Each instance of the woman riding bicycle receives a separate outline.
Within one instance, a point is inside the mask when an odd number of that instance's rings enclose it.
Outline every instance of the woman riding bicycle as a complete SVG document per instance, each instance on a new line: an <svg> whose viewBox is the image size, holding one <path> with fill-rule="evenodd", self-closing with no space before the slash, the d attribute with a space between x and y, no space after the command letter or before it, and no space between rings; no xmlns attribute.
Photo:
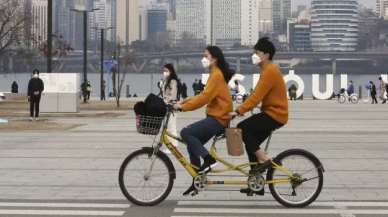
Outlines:
<svg viewBox="0 0 388 217"><path fill-rule="evenodd" d="M229 123L228 113L233 111L233 105L228 86L228 83L234 75L236 73L229 68L229 64L225 60L223 53L220 48L213 46L209 46L205 52L204 58L202 60L203 67L209 69L210 75L205 88L199 95L187 99L173 106L175 110L188 111L193 111L207 105L206 112L206 118L192 124L182 129L180 134L183 140L187 143L187 147L190 157L191 164L200 167L197 174L201 174L208 171L217 165L217 161L212 157L204 146L211 138L218 134L223 132ZM190 194L197 189L194 186L194 178L193 183L187 191L182 194L185 196ZM200 156L205 160L201 167Z"/></svg>

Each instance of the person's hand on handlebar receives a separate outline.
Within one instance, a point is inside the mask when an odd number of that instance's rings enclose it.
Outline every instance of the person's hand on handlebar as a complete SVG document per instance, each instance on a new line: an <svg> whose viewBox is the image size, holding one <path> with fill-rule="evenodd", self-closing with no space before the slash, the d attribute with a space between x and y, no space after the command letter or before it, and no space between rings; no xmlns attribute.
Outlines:
<svg viewBox="0 0 388 217"><path fill-rule="evenodd" d="M182 107L181 102L177 102L177 103L173 105L173 109L176 110L180 110Z"/></svg>
<svg viewBox="0 0 388 217"><path fill-rule="evenodd" d="M233 119L235 117L239 115L237 112L229 112L228 115L229 119Z"/></svg>

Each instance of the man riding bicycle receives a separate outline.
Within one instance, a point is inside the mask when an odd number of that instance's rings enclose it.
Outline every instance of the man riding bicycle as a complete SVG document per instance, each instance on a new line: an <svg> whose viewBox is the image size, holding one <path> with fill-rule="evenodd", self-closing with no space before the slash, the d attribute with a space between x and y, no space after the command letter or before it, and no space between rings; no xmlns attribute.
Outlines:
<svg viewBox="0 0 388 217"><path fill-rule="evenodd" d="M262 112L254 115L242 121L236 126L242 130L242 136L248 156L250 162L259 162L256 166L251 165L250 174L262 173L271 166L271 162L260 148L261 143L265 141L271 132L285 125L288 121L288 106L287 91L283 76L279 69L271 62L276 51L274 45L270 42L268 38L261 38L254 47L254 54L252 57L253 64L260 67L261 69L260 79L252 93L249 96L234 112L229 113L231 118L235 116L244 114L246 112L251 110L262 102L261 108Z"/></svg>

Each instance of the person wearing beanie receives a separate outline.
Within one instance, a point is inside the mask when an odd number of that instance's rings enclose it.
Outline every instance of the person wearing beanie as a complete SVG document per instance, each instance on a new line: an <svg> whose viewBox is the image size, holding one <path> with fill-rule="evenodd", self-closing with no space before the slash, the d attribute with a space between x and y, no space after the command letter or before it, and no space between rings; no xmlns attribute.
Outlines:
<svg viewBox="0 0 388 217"><path fill-rule="evenodd" d="M28 99L30 103L30 117L29 121L32 121L34 117L34 108L35 110L35 120L39 122L39 105L41 97L41 93L42 93L44 89L44 85L43 81L39 78L39 69L38 71L37 69L33 71L33 76L30 80L28 86Z"/></svg>

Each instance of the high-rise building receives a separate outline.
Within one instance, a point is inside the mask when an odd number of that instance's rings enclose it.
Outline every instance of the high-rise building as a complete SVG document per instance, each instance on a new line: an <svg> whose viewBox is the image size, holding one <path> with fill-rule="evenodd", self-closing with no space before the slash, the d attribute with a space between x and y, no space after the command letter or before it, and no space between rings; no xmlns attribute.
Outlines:
<svg viewBox="0 0 388 217"><path fill-rule="evenodd" d="M210 14L205 12L205 1L207 5L212 1L200 0L176 0L176 34L175 34L177 46L182 46L182 45L194 47L204 47L206 39L205 36L205 32L207 32L205 18Z"/></svg>
<svg viewBox="0 0 388 217"><path fill-rule="evenodd" d="M291 0L272 0L272 19L274 28L274 32L275 31L283 32L287 30L284 27L286 23L288 18L291 18Z"/></svg>
<svg viewBox="0 0 388 217"><path fill-rule="evenodd" d="M245 1L247 0L242 0L241 3L241 16L240 20L241 24L241 45L248 46L256 44L259 38L259 22L260 4L259 0L253 0Z"/></svg>
<svg viewBox="0 0 388 217"><path fill-rule="evenodd" d="M99 8L99 10L95 11L89 15L89 26L92 27L96 27L94 28L90 28L89 31L89 40L93 41L98 42L102 39L100 39L101 36L100 29L105 29L110 27L114 27L115 26L111 26L112 22L112 1L108 0L101 0L97 1L94 1L93 8ZM111 33L115 31L113 28L112 30L108 30L104 32L104 36L105 40L111 41L115 41L114 40Z"/></svg>
<svg viewBox="0 0 388 217"><path fill-rule="evenodd" d="M304 20L300 21L296 18L289 18L287 22L287 37L288 47L289 51L310 51L311 49L311 40L310 36L311 32L310 27L308 20Z"/></svg>
<svg viewBox="0 0 388 217"><path fill-rule="evenodd" d="M172 19L175 20L176 18L176 0L157 0L157 3L168 3L169 5L169 12L172 13L172 17L173 15Z"/></svg>
<svg viewBox="0 0 388 217"><path fill-rule="evenodd" d="M41 39L42 41L46 41L47 39L47 4L48 4L47 0L32 0L31 5L31 35L37 39ZM37 46L37 44L34 45Z"/></svg>
<svg viewBox="0 0 388 217"><path fill-rule="evenodd" d="M116 37L125 45L130 45L134 41L139 40L139 17L138 4L138 0L120 0L116 2Z"/></svg>
<svg viewBox="0 0 388 217"><path fill-rule="evenodd" d="M355 51L358 44L358 0L311 0L311 40L314 51Z"/></svg>
<svg viewBox="0 0 388 217"><path fill-rule="evenodd" d="M388 0L376 0L376 14L380 17L378 18L384 17L388 17Z"/></svg>
<svg viewBox="0 0 388 217"><path fill-rule="evenodd" d="M213 3L212 8L212 44L221 47L231 47L235 45L235 44L240 45L241 41L241 24L241 8L242 0L212 0ZM249 14L253 13L253 11L249 11ZM250 31L249 28L245 30ZM248 12L245 13L248 14ZM246 17L249 18L249 16Z"/></svg>
<svg viewBox="0 0 388 217"><path fill-rule="evenodd" d="M274 31L273 30L272 11L272 0L259 0L259 24L259 31L262 35L263 34Z"/></svg>
<svg viewBox="0 0 388 217"><path fill-rule="evenodd" d="M147 39L154 41L157 41L159 32L160 33L166 33L167 15L169 11L169 4L164 2L161 3L152 3L148 5L147 6Z"/></svg>
<svg viewBox="0 0 388 217"><path fill-rule="evenodd" d="M148 31L147 22L147 9L145 7L139 6L139 40L143 41L146 40L147 40L147 29Z"/></svg>

